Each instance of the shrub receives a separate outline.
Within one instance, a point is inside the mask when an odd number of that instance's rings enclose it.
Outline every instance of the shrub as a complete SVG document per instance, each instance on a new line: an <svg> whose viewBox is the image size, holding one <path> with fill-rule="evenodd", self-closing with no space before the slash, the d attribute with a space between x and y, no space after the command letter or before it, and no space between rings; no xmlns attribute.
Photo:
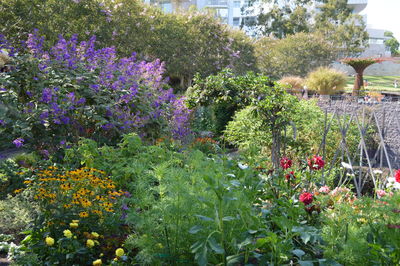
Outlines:
<svg viewBox="0 0 400 266"><path fill-rule="evenodd" d="M334 94L343 90L347 82L347 78L345 74L334 69L329 68L325 67L322 67L308 74L306 81L307 87L313 90L315 90L320 94L324 95L328 94L329 95Z"/></svg>
<svg viewBox="0 0 400 266"><path fill-rule="evenodd" d="M48 150L53 151L69 142L76 143L79 137L92 137L101 142L115 143L124 132L136 131L144 137L151 138L167 135L179 138L188 134L188 119L189 111L184 105L183 100L175 96L163 79L164 65L158 60L151 62L137 61L135 56L118 59L114 48L95 49L95 40L93 36L89 41L77 43L77 35L68 40L61 37L56 45L47 51L43 47L43 39L35 33L30 35L26 43L29 54L21 54L14 57L14 65L11 71L0 74L0 80L2 103L0 107L0 134L6 139L15 139L15 143L18 147L25 143L32 144L37 148L48 154Z"/></svg>
<svg viewBox="0 0 400 266"><path fill-rule="evenodd" d="M304 83L305 83L304 79L298 76L286 76L279 80L279 83L283 85L287 85L289 86L289 90L293 90L296 92L301 92L304 88Z"/></svg>
<svg viewBox="0 0 400 266"><path fill-rule="evenodd" d="M68 171L51 166L46 169L34 171L31 179L25 181L28 187L27 192L31 191L34 200L38 203L40 211L39 216L27 238L22 242L30 253L35 253L44 264L90 264L101 257L105 260L112 260L115 250L122 242L124 233L120 226L121 220L121 197L125 193L117 190L113 181L101 170L84 168Z"/></svg>

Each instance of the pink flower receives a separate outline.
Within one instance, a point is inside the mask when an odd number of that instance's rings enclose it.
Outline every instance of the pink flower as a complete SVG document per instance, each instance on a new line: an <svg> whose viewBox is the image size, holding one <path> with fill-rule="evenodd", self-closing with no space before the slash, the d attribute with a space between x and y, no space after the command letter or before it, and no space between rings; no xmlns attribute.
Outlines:
<svg viewBox="0 0 400 266"><path fill-rule="evenodd" d="M377 190L376 193L379 198L386 196L386 192L383 190Z"/></svg>
<svg viewBox="0 0 400 266"><path fill-rule="evenodd" d="M305 204L306 205L308 205L312 203L313 201L313 195L311 193L306 192L302 193L299 197L299 200Z"/></svg>
<svg viewBox="0 0 400 266"><path fill-rule="evenodd" d="M320 193L326 193L326 194L330 192L330 190L328 186L322 186L319 190Z"/></svg>
<svg viewBox="0 0 400 266"><path fill-rule="evenodd" d="M289 158L285 157L283 157L283 159L282 157L280 161L280 165L283 169L287 169L291 167L292 166L292 162Z"/></svg>
<svg viewBox="0 0 400 266"><path fill-rule="evenodd" d="M313 170L319 170L324 167L325 163L321 156L314 155L311 159L309 157L308 162L309 167Z"/></svg>

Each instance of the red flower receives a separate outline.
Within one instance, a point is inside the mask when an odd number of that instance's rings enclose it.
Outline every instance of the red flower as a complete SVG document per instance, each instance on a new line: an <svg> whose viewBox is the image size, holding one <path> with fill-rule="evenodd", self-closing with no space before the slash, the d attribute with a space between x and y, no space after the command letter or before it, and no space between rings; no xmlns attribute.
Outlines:
<svg viewBox="0 0 400 266"><path fill-rule="evenodd" d="M397 170L395 174L395 178L396 182L400 183L400 170Z"/></svg>
<svg viewBox="0 0 400 266"><path fill-rule="evenodd" d="M302 193L299 198L299 200L305 204L306 205L308 205L312 203L313 201L313 195L311 193L305 192L306 193Z"/></svg>
<svg viewBox="0 0 400 266"><path fill-rule="evenodd" d="M290 171L290 173L286 174L285 177L287 181L288 181L293 178L294 180L296 178L294 174L294 171Z"/></svg>
<svg viewBox="0 0 400 266"><path fill-rule="evenodd" d="M319 170L324 167L325 163L321 156L314 155L311 159L308 159L308 164L311 169L315 170Z"/></svg>
<svg viewBox="0 0 400 266"><path fill-rule="evenodd" d="M284 169L287 169L291 167L292 165L292 161L286 157L282 157L284 158L281 158L280 162L280 166Z"/></svg>

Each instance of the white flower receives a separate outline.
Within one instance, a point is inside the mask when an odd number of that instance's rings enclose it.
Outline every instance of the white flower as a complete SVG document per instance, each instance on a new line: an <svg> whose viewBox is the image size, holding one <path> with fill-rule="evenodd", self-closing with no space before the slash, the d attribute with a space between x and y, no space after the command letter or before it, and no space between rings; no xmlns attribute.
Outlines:
<svg viewBox="0 0 400 266"><path fill-rule="evenodd" d="M240 163L238 163L239 168L243 170L248 168L248 165Z"/></svg>
<svg viewBox="0 0 400 266"><path fill-rule="evenodd" d="M372 172L375 174L382 174L383 172L381 170L377 169Z"/></svg>
<svg viewBox="0 0 400 266"><path fill-rule="evenodd" d="M345 162L341 162L341 164L344 168L349 169L354 169L351 167L353 166Z"/></svg>

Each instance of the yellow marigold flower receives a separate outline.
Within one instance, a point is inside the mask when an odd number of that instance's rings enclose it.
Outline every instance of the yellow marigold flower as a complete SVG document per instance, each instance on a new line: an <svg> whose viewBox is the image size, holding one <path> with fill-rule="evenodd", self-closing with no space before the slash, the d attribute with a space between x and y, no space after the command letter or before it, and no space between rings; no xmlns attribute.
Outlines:
<svg viewBox="0 0 400 266"><path fill-rule="evenodd" d="M16 194L19 193L24 189L18 189L14 190L15 195Z"/></svg>
<svg viewBox="0 0 400 266"><path fill-rule="evenodd" d="M87 217L90 215L86 212L80 212L79 215L80 217L85 218L83 217Z"/></svg>
<svg viewBox="0 0 400 266"><path fill-rule="evenodd" d="M95 238L97 239L100 235L98 233L94 232L92 232L91 235Z"/></svg>
<svg viewBox="0 0 400 266"><path fill-rule="evenodd" d="M79 220L72 220L72 223L79 223Z"/></svg>
<svg viewBox="0 0 400 266"><path fill-rule="evenodd" d="M86 243L86 246L90 248L94 246L95 244L93 240L89 239L88 239Z"/></svg>
<svg viewBox="0 0 400 266"><path fill-rule="evenodd" d="M63 207L66 208L70 208L73 206L70 204L64 204Z"/></svg>
<svg viewBox="0 0 400 266"><path fill-rule="evenodd" d="M78 227L78 223L70 223L70 227L73 228L77 228Z"/></svg>
<svg viewBox="0 0 400 266"><path fill-rule="evenodd" d="M30 180L26 180L22 183L27 184L29 184L33 182Z"/></svg>
<svg viewBox="0 0 400 266"><path fill-rule="evenodd" d="M120 248L116 249L115 253L117 257L120 257L124 255L124 249Z"/></svg>
<svg viewBox="0 0 400 266"><path fill-rule="evenodd" d="M55 242L53 238L48 236L48 237L45 238L45 241L48 246L50 246L54 245L54 241Z"/></svg>
<svg viewBox="0 0 400 266"><path fill-rule="evenodd" d="M70 238L72 238L73 235L71 231L69 230L64 230L63 232L65 237Z"/></svg>
<svg viewBox="0 0 400 266"><path fill-rule="evenodd" d="M102 265L102 260L100 259L96 259L98 260L93 261L93 266Z"/></svg>

